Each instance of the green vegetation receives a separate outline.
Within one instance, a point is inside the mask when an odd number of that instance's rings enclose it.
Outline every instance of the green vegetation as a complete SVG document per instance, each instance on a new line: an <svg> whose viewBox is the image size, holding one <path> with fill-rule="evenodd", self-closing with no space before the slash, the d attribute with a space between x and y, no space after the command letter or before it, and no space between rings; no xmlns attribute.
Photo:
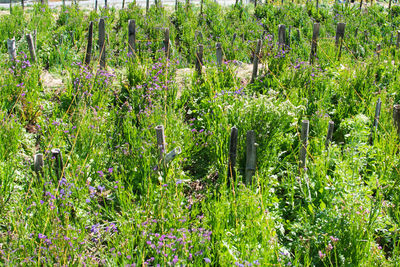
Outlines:
<svg viewBox="0 0 400 267"><path fill-rule="evenodd" d="M55 10L38 5L24 11L16 5L11 14L0 16L0 200L0 263L7 266L30 265L71 265L230 266L332 266L396 266L400 256L400 172L399 137L393 121L393 106L400 103L399 68L400 51L396 46L400 9L395 5L391 12L377 4L360 10L358 5L321 5L317 10L313 4L298 5L291 3L279 6L273 4L223 7L210 1L204 3L202 15L198 6L179 4L175 10L152 6L147 12L133 3L123 10L105 8L96 13L73 6ZM255 130L257 147L257 169L251 185L245 185L246 133ZM183 152L167 165L159 162L155 128L158 124L164 126L168 153L179 146ZM228 179L228 150L230 131L234 125L239 130L236 172L236 180ZM310 121L307 168L299 170L299 159L301 122L304 118ZM98 32L97 20L105 18L107 69L99 70ZM249 83L256 41L262 37L263 42L260 58L260 70L255 83ZM93 57L90 66L84 66L89 21L94 21ZM309 64L313 22L321 24L315 63ZM128 19L136 20L136 52L128 53ZM36 62L31 62L25 35L37 29ZM202 76L194 71L195 52L199 43L204 44L204 64ZM278 24L287 25L289 46L277 46ZM339 47L335 47L336 24L346 22L345 36ZM18 52L16 60L10 60L6 40L15 37ZM371 131L378 97L383 101L377 131ZM62 151L63 165L58 178L55 169L57 162L51 151L56 147ZM215 43L221 41L225 59L221 67L216 64ZM33 157L42 152L45 161L42 172L34 172ZM332 143L326 149L325 140L329 121L336 123ZM170 57L166 59L163 42L165 27L170 29Z"/></svg>

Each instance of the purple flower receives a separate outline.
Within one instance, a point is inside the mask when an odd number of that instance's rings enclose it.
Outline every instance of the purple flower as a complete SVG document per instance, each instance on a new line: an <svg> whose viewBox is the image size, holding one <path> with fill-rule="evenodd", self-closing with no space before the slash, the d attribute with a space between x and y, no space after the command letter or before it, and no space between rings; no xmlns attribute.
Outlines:
<svg viewBox="0 0 400 267"><path fill-rule="evenodd" d="M322 259L327 255L325 254L320 251L318 253L320 259Z"/></svg>
<svg viewBox="0 0 400 267"><path fill-rule="evenodd" d="M43 239L48 238L46 236L40 233L39 232L38 237L39 239Z"/></svg>
<svg viewBox="0 0 400 267"><path fill-rule="evenodd" d="M97 172L101 178L102 176L103 178L104 174L103 171L97 171Z"/></svg>
<svg viewBox="0 0 400 267"><path fill-rule="evenodd" d="M204 261L207 263L211 263L211 260L208 258L204 258Z"/></svg>

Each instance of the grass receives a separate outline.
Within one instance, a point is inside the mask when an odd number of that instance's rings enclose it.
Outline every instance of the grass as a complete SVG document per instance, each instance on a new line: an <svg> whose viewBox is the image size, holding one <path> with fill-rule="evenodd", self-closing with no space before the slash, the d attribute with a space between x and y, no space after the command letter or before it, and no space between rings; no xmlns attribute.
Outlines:
<svg viewBox="0 0 400 267"><path fill-rule="evenodd" d="M178 4L176 10L152 7L147 12L133 3L123 10L102 7L97 13L74 6L54 10L38 5L24 11L16 5L10 15L0 16L0 91L0 207L0 262L5 265L113 265L264 266L336 266L395 266L399 258L399 136L393 121L393 106L400 103L398 83L399 50L395 46L399 21L398 5L390 11L376 4L358 10L359 5L323 5L317 10L313 4L261 4L256 7L240 5L225 7L206 1L201 15L199 6ZM88 21L96 21L102 17L106 24L106 69L99 70L98 29L94 22L93 58L89 67L82 64L86 50ZM245 184L246 134L250 129L256 133L257 164L252 184ZM155 128L158 124L165 127L166 153L180 147L183 152L167 164L160 161ZM236 180L228 178L228 166L230 130L234 125L238 130ZM306 168L299 170L299 159L301 123L305 118L310 122ZM256 41L263 38L258 77L253 84L244 69L251 69ZM321 24L315 63L309 64L313 22ZM136 52L128 55L128 19L136 20ZM36 62L32 64L24 35L37 30ZM204 63L202 74L186 69L194 69L196 48L200 42L204 45ZM340 57L334 39L337 22L347 23ZM278 24L286 24L289 46L277 46ZM6 40L15 37L18 53L17 60L9 60ZM170 31L170 57L166 58L163 48L164 30L167 26ZM383 102L377 129L371 132L378 97ZM216 65L215 42L222 42L224 57L222 66ZM324 146L329 121L336 123L333 138L329 146ZM43 73L62 79L62 84L55 87L43 78ZM34 155L43 153L44 165L39 172L34 166ZM63 164L57 173L58 162L54 152L55 147L61 150Z"/></svg>

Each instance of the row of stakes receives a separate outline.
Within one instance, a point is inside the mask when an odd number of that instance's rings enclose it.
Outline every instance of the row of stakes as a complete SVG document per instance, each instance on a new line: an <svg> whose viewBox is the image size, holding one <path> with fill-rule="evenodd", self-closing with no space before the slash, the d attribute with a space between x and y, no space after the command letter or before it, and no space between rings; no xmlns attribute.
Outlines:
<svg viewBox="0 0 400 267"><path fill-rule="evenodd" d="M100 69L105 69L106 65L106 39L105 22L103 18L100 17L98 27L98 43L100 54L99 59ZM134 19L128 21L128 51L130 55L136 55L136 23ZM260 54L262 46L262 41L266 35L266 31L264 31L261 38L257 42L255 50L253 54L253 69L251 79L251 83L253 83L257 77ZM287 30L285 25L278 25L278 45L284 49L290 46L291 27ZM309 62L313 64L316 56L318 44L320 25L319 23L314 23ZM93 21L89 23L86 53L84 61L86 65L90 64L92 56L93 40ZM346 23L338 23L337 26L335 40L335 44L339 52L338 55L338 59L340 59L343 43ZM202 74L204 48L203 44L199 44L195 54L195 68L198 75ZM36 31L34 31L32 35L27 33L26 37L32 62L36 62ZM171 47L169 28L165 28L164 32L163 47L165 51L165 56L169 59ZM11 60L15 60L16 56L16 45L15 38L7 40L9 56ZM221 42L217 42L216 47L216 53L217 65L221 67L223 60L223 51ZM398 30L396 47L400 49L400 32ZM381 50L381 45L378 43L376 50L378 57ZM233 35L232 44L236 38L236 34ZM300 36L300 32L297 28L297 35ZM391 39L393 39L393 33Z"/></svg>
<svg viewBox="0 0 400 267"><path fill-rule="evenodd" d="M256 163L257 159L256 154L256 136L255 131L251 130L247 132L246 139L246 155L245 178L246 184L251 184L256 171ZM164 129L164 125L159 125L155 127L157 143L157 147L159 160L158 169L165 167L183 151L178 146L168 153L166 153L166 145ZM228 179L236 180L236 170L235 172L237 154L238 138L238 127L232 127L230 136L229 145L228 174ZM300 137L301 145L299 153L299 170L306 170L307 151L309 132L309 120L303 120ZM54 170L57 178L59 179L63 176L64 168L61 150L59 149L52 149L51 154L55 161ZM379 97L376 104L374 119L369 139L369 143L373 145L374 135L378 127L382 101ZM39 153L34 156L34 169L37 174L43 176L43 171L44 161L43 154ZM394 124L396 128L398 137L400 138L400 104L394 105L393 114ZM333 137L334 127L334 121L329 121L325 144L326 151L328 150Z"/></svg>

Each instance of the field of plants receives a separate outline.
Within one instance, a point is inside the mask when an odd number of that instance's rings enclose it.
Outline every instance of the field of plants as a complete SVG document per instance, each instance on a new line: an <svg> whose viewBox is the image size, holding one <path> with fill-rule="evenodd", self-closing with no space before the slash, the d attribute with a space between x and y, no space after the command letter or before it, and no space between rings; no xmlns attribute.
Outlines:
<svg viewBox="0 0 400 267"><path fill-rule="evenodd" d="M37 4L24 10L18 6L0 15L0 266L45 266L259 266L396 266L400 258L400 148L399 144L400 110L393 107L400 102L399 44L400 8L368 3L360 9L360 3L333 4L316 7L315 2L299 3L269 3L223 7L211 1L205 1L202 6L177 3L176 7L151 6L147 11L131 2L125 9L101 8L97 11L83 9L75 5L56 9ZM338 23L345 23L343 38L336 39ZM332 139L328 134L328 126L334 126ZM312 34L319 24L319 35Z"/></svg>

